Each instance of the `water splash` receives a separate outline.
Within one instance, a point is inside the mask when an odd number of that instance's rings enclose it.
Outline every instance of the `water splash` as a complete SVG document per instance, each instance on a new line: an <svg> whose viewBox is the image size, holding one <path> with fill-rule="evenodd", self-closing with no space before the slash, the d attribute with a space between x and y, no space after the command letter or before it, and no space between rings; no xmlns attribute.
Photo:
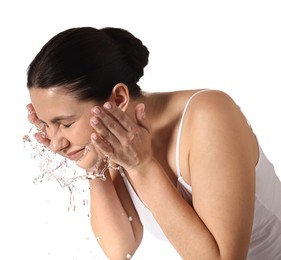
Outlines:
<svg viewBox="0 0 281 260"><path fill-rule="evenodd" d="M34 137L34 133L37 131L32 127L27 134L23 136L23 140L24 148L29 154L32 159L36 160L40 170L41 174L34 179L34 183L38 184L44 181L55 180L59 183L62 188L68 186L81 176L82 178L82 175L78 173L78 170L75 165L72 161L68 160L62 156L53 152L49 148L38 142Z"/></svg>
<svg viewBox="0 0 281 260"><path fill-rule="evenodd" d="M38 166L40 173L33 180L34 184L39 184L45 181L57 181L60 186L64 188L68 188L70 193L69 204L69 208L67 209L74 211L76 207L76 195L85 192L80 190L77 186L77 181L82 180L98 178L105 180L104 171L100 173L95 175L93 170L92 172L83 170L77 166L75 162L71 161L60 155L52 151L47 147L37 141L33 135L39 130L33 126L32 126L28 132L28 133L23 136L23 141L24 149L28 152L30 157L35 160ZM85 205L88 204L87 200L84 198L82 203Z"/></svg>
<svg viewBox="0 0 281 260"><path fill-rule="evenodd" d="M76 162L69 160L59 154L55 153L47 147L37 141L33 134L43 131L42 129L38 129L32 126L26 135L23 136L23 142L24 148L29 154L32 159L37 161L40 172L40 174L34 178L34 184L39 184L45 181L49 181L53 180L57 181L62 188L68 188L70 194L68 211L75 211L76 207L76 195L86 194L91 188L89 185L88 190L79 188L77 181L80 180L88 180L97 178L103 181L106 181L105 172L110 168L116 170L118 170L121 176L125 175L124 169L120 166L115 167L110 164L107 157L101 158L98 161L92 168L85 170L82 169L77 166ZM84 196L82 203L83 207L89 205L89 200ZM132 255L128 253L125 259L131 259ZM95 238L99 243L100 236ZM91 213L89 212L86 216L91 217ZM132 221L132 217L130 216L127 220ZM91 150L90 149L85 149L86 152Z"/></svg>
<svg viewBox="0 0 281 260"><path fill-rule="evenodd" d="M100 158L92 168L84 170L77 166L76 162L67 159L59 154L54 152L44 145L38 142L34 136L35 133L42 132L42 128L39 129L34 126L32 126L26 135L23 136L23 140L24 148L29 154L32 159L36 160L39 167L40 173L34 180L34 184L39 184L44 181L48 181L53 180L57 181L61 187L67 187L70 192L70 204L69 209L75 210L76 207L75 202L75 193L79 192L76 185L78 180L86 180L99 179L103 181L106 181L105 172L110 168L119 171L121 175L124 175L124 169L120 166L115 167L109 164L107 157ZM91 150L90 144L88 148L89 149L85 149L85 154ZM82 201L85 205L86 200Z"/></svg>

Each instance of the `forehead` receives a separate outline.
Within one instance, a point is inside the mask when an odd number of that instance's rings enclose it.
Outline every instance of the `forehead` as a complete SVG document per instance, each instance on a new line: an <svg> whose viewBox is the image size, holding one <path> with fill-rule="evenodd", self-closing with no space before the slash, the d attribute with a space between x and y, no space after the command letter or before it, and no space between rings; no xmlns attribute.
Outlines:
<svg viewBox="0 0 281 260"><path fill-rule="evenodd" d="M89 112L91 106L93 105L93 102L85 101L85 102L77 100L73 95L66 94L65 92L61 92L53 88L46 89L38 88L31 88L29 92L32 104L34 108L39 119L48 120L53 117L60 115L74 115L78 113L86 112L86 108Z"/></svg>
<svg viewBox="0 0 281 260"><path fill-rule="evenodd" d="M53 88L46 89L38 88L33 88L29 91L30 95L31 101L36 111L37 110L41 110L41 108L47 108L45 107L51 108L52 106L50 105L54 105L60 107L60 106L64 106L70 104L74 104L78 102L73 96L60 92Z"/></svg>

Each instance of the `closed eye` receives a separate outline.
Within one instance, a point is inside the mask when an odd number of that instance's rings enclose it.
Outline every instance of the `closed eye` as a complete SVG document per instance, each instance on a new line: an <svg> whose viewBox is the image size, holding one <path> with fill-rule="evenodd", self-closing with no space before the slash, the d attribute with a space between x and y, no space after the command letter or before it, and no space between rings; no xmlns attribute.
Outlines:
<svg viewBox="0 0 281 260"><path fill-rule="evenodd" d="M69 128L72 124L73 123L69 124L63 124L61 125L65 128Z"/></svg>

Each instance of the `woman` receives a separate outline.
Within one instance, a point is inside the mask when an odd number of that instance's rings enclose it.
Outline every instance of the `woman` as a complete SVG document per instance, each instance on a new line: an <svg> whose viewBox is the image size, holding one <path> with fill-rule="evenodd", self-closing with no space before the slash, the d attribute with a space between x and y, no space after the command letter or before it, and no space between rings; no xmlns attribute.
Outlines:
<svg viewBox="0 0 281 260"><path fill-rule="evenodd" d="M214 90L191 90L170 92L144 93L137 84L148 61L149 52L142 42L126 30L115 28L99 29L85 27L69 29L60 33L47 42L29 66L27 84L32 102L28 106L30 122L38 126L43 126L43 131L36 134L37 140L56 152L74 161L91 175L98 171L104 173L105 181L95 178L89 178L91 193L91 223L92 229L106 255L111 259L124 259L132 257L142 240L143 226L157 237L171 243L182 259L268 259L281 259L281 186L273 167L264 154L249 124L237 105L226 93Z"/></svg>

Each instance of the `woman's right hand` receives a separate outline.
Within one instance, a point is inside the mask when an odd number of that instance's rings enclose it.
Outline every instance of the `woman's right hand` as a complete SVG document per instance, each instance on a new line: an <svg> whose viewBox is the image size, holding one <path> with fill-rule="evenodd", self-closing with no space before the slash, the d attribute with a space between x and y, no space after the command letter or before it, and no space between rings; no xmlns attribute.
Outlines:
<svg viewBox="0 0 281 260"><path fill-rule="evenodd" d="M38 119L37 115L33 106L30 102L26 107L28 110L28 117L27 117L30 123L34 125L38 130L39 131L34 134L34 138L40 143L46 146L47 147L49 147L50 143L50 139L48 138L46 133L44 124Z"/></svg>

